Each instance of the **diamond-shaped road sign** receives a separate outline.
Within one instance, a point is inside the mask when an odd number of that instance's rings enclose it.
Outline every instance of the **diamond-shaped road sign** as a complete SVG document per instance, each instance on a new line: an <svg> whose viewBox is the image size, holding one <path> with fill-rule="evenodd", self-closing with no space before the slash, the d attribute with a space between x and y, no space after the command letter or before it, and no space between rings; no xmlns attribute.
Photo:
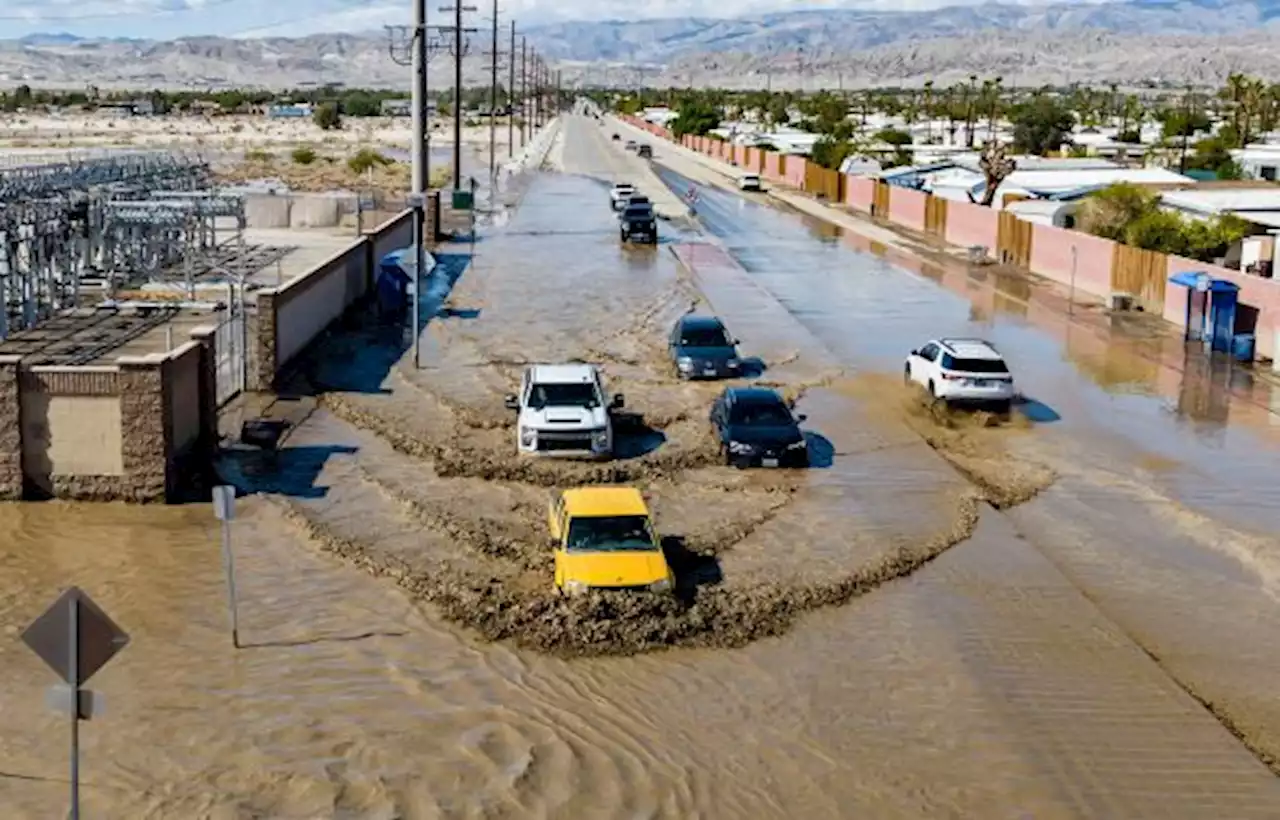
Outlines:
<svg viewBox="0 0 1280 820"><path fill-rule="evenodd" d="M20 638L31 649L68 684L77 687L85 683L130 642L128 635L117 625L79 588L73 587L63 593L55 603L29 625ZM77 681L70 680L70 633L73 616L77 622Z"/></svg>

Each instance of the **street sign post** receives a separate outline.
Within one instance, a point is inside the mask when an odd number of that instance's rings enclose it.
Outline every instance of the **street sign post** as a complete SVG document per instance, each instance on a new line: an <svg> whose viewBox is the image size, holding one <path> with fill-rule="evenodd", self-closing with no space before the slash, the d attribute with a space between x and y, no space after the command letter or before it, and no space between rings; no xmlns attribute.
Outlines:
<svg viewBox="0 0 1280 820"><path fill-rule="evenodd" d="M230 525L235 516L235 488L227 485L219 485L212 488L212 496L215 516L221 523L221 544L223 563L227 581L228 600L233 646L239 649L238 630L238 609L235 582L234 559L231 543Z"/></svg>
<svg viewBox="0 0 1280 820"><path fill-rule="evenodd" d="M82 686L129 643L128 635L78 587L72 587L64 592L47 610L28 626L21 637L22 641L50 667L65 682L66 688L59 686L49 693L48 702L71 718L70 787L70 818L79 819L79 721L90 718L100 705L92 692L80 690Z"/></svg>

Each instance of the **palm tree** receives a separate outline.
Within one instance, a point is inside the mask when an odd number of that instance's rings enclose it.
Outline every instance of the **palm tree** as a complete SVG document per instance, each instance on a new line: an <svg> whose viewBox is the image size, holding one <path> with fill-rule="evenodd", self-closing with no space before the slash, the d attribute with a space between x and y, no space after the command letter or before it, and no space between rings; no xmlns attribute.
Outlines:
<svg viewBox="0 0 1280 820"><path fill-rule="evenodd" d="M926 118L926 142L931 144L932 138L932 124L935 113L934 107L933 94L934 83L933 80L929 80L924 83L924 110Z"/></svg>

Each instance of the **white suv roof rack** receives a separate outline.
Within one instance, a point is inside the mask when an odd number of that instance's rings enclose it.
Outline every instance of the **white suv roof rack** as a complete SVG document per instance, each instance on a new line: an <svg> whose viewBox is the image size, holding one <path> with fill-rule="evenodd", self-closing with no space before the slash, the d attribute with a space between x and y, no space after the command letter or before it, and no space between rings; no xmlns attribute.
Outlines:
<svg viewBox="0 0 1280 820"><path fill-rule="evenodd" d="M971 338L945 338L938 341L956 356L960 358L987 359L999 360L1003 358L992 344L983 339Z"/></svg>

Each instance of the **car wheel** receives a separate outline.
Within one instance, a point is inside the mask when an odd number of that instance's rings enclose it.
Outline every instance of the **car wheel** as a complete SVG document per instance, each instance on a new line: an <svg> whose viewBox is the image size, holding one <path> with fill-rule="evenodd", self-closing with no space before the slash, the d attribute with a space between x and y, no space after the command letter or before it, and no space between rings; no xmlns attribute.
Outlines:
<svg viewBox="0 0 1280 820"><path fill-rule="evenodd" d="M909 364L905 364L904 367L903 382L905 386L910 386L912 383L911 372L911 368Z"/></svg>
<svg viewBox="0 0 1280 820"><path fill-rule="evenodd" d="M733 460L728 445L722 443L720 450L723 463L727 466L733 466Z"/></svg>

